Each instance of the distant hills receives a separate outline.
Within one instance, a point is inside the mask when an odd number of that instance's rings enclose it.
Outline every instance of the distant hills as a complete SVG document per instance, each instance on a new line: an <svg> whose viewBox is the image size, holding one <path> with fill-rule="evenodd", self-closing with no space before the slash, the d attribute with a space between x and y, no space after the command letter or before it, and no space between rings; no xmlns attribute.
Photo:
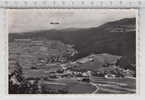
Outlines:
<svg viewBox="0 0 145 100"><path fill-rule="evenodd" d="M79 52L78 55L75 56L75 58L79 58L84 57L90 54L95 53L107 53L120 56L126 57L129 63L134 64L135 64L136 56L135 58L136 52L136 30L135 32L136 26L136 19L134 18L126 18L124 19L118 20L113 22L109 22L102 25L98 27L95 27L83 29L72 29L54 30L50 30L40 31L21 33L10 33L9 36L9 42L12 42L15 38L29 39L28 38L36 40L58 40L68 44L73 44L78 51Z"/></svg>

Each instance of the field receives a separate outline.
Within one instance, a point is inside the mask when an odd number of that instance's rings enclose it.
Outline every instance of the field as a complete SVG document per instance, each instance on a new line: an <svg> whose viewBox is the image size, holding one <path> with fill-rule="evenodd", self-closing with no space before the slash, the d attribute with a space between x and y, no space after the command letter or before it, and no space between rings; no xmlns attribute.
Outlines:
<svg viewBox="0 0 145 100"><path fill-rule="evenodd" d="M60 89L68 91L68 93L73 94L77 94L75 93L79 94L83 94L81 93L86 94L91 93L96 90L96 87L91 85L91 84L83 82L78 81L73 79L61 79L57 80L44 82L42 83L45 84L45 85L49 90L50 88L54 90L55 89Z"/></svg>
<svg viewBox="0 0 145 100"><path fill-rule="evenodd" d="M72 94L91 94L89 93L96 94L101 94L99 93L107 94L105 93L110 94L112 93L117 94L127 94L125 93L130 94L135 93L136 88L135 79L128 78L118 79L112 79L98 78L96 77L90 80L92 81L89 82L84 82L73 79L63 78L65 79L60 79L49 81L43 81L42 84L45 85L45 88L55 90L60 90L67 91L67 93Z"/></svg>
<svg viewBox="0 0 145 100"><path fill-rule="evenodd" d="M100 88L97 93L122 93L120 94L129 93L135 93L136 87L136 80L134 79L128 78L116 79L112 79L98 78L93 78L92 81L97 84L98 84L99 88Z"/></svg>

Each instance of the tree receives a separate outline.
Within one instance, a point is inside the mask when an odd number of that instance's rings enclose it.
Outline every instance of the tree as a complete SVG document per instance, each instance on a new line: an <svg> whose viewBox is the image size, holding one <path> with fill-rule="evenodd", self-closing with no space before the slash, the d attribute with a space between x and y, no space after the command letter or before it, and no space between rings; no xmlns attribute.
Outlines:
<svg viewBox="0 0 145 100"><path fill-rule="evenodd" d="M9 75L9 93L12 94L22 94L29 93L29 86L28 88L29 84L28 86L29 83L28 82L23 76L22 68L18 62L16 64L16 70L12 73ZM17 82L13 83L12 79L16 81Z"/></svg>

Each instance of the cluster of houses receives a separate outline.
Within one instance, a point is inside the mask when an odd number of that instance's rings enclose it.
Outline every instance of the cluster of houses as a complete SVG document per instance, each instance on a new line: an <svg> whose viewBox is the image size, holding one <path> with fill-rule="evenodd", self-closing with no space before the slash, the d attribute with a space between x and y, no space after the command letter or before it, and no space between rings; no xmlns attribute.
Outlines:
<svg viewBox="0 0 145 100"><path fill-rule="evenodd" d="M65 46L66 45L62 43L57 41L39 41L28 39L16 39L14 42L10 43L9 44L9 71L12 72L15 68L15 64L18 62L23 69L24 73L24 76L31 77L38 77L45 76L52 79L69 78L78 79L76 80L88 79L92 74L92 72L97 70L103 67L107 69L108 68L104 66L109 66L104 64L108 63L114 65L117 63L118 59L122 58L121 57L104 53L105 54L92 54L86 57L81 58L76 60L77 61L71 61L64 63L66 59L62 54L64 54L63 50L58 50L61 49L63 49ZM107 73L102 76L108 79L112 79L116 78L116 75L111 73ZM75 55L73 54L77 52L73 50L71 45L68 45L70 50L65 50L71 52L71 55ZM127 75L125 76L127 76L131 75L131 71L127 69L128 70L126 70L121 71ZM58 45L59 49L54 46Z"/></svg>
<svg viewBox="0 0 145 100"><path fill-rule="evenodd" d="M78 81L85 79L89 79L90 75L91 75L91 71L84 71L86 72L82 71L76 71L72 70L68 67L62 67L62 69L58 70L57 71L48 73L49 75L47 76L51 79L65 79L65 78L69 79L80 80Z"/></svg>

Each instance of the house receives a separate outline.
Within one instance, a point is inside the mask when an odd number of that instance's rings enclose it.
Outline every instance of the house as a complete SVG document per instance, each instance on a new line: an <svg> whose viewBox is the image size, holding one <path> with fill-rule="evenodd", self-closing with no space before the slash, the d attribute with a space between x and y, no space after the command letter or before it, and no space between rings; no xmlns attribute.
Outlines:
<svg viewBox="0 0 145 100"><path fill-rule="evenodd" d="M82 63L82 64L90 61L90 58L86 57L81 59L80 59L76 62L81 63Z"/></svg>
<svg viewBox="0 0 145 100"><path fill-rule="evenodd" d="M116 78L114 74L106 74L105 77L107 79L115 79Z"/></svg>

